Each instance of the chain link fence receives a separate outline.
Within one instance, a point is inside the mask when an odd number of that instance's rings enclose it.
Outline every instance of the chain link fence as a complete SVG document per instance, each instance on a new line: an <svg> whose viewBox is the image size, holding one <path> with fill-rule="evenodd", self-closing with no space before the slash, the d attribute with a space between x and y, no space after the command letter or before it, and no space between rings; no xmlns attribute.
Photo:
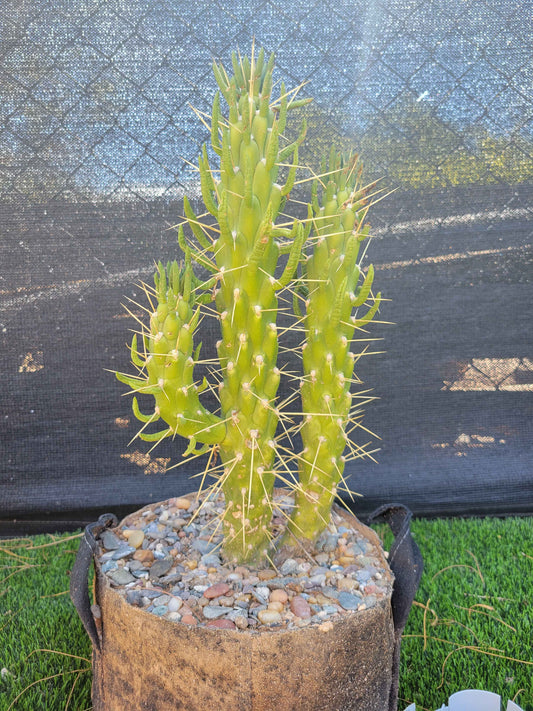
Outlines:
<svg viewBox="0 0 533 711"><path fill-rule="evenodd" d="M301 163L315 168L331 142L360 149L369 181L380 177L384 186L397 191L374 207L372 257L385 292L393 301L385 317L399 325L394 331L383 329L388 355L367 369L369 381L378 379L380 402L369 414L370 426L383 436L383 455L367 479L355 480L370 505L388 496L402 496L421 512L524 510L519 488L533 487L523 459L530 448L531 350L525 333L531 280L533 149L531 3L512 0L341 0L333 4L320 0L196 0L189 4L166 0L4 0L0 9L0 224L0 325L6 386L2 398L6 452L0 483L6 493L6 520L50 512L54 521L67 513L76 523L87 508L87 479L97 488L90 507L136 504L168 493L175 484L163 476L169 454L153 455L125 448L131 433L119 389L101 374L103 368L125 367L128 324L120 313L121 296L136 297L135 282L151 274L153 261L175 255L175 225L181 216L180 197L199 194L195 161L207 133L192 108L209 114L215 84L210 67L214 57L227 63L234 48L248 54L253 43L276 53L278 77L315 101L304 110L310 130ZM480 385L467 390L463 375L490 359L520 363L519 386L511 392L486 393ZM465 452L459 465L451 443L489 437L479 452ZM488 475L505 499L501 504L481 493ZM451 496L449 483L459 479L470 482ZM123 482L133 471L138 477L126 495ZM502 461L508 461L506 482L501 479ZM113 475L104 472L106 458L112 462ZM434 484L428 484L428 469L436 471Z"/></svg>
<svg viewBox="0 0 533 711"><path fill-rule="evenodd" d="M213 56L227 61L232 49L249 52L253 40L276 52L279 74L295 86L306 82L304 91L316 99L310 113L310 153L333 135L359 144L374 174L386 175L393 186L430 188L469 184L516 183L531 179L533 169L531 40L529 30L530 4L506 0L436 2L396 0L364 2L342 0L331 7L325 2L194 2L187 6L167 0L147 4L136 1L6 1L1 12L3 36L0 60L1 74L0 195L4 199L44 203L51 200L119 200L177 196L196 178L190 164L206 137L190 106L208 112L215 86L210 67Z"/></svg>

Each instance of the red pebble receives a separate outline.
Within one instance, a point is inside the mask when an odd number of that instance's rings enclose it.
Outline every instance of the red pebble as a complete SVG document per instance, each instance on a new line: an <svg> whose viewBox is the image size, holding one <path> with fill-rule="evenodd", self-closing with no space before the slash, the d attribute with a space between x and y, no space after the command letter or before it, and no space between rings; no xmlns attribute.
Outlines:
<svg viewBox="0 0 533 711"><path fill-rule="evenodd" d="M184 624L190 625L194 626L197 625L197 621L195 617L190 614L186 614L182 616L181 621Z"/></svg>
<svg viewBox="0 0 533 711"><path fill-rule="evenodd" d="M212 599L216 598L220 596L225 595L231 590L230 586L225 583L220 582L213 585L206 590L205 590L203 594L205 598Z"/></svg>
<svg viewBox="0 0 533 711"><path fill-rule="evenodd" d="M307 619L311 617L311 609L307 601L302 596L296 595L290 602L290 608L293 614L298 617L302 618Z"/></svg>
<svg viewBox="0 0 533 711"><path fill-rule="evenodd" d="M234 622L228 619L214 619L207 622L206 627L212 627L222 629L236 629Z"/></svg>
<svg viewBox="0 0 533 711"><path fill-rule="evenodd" d="M364 589L365 594L375 594L381 592L379 588L376 585L372 584L367 584Z"/></svg>

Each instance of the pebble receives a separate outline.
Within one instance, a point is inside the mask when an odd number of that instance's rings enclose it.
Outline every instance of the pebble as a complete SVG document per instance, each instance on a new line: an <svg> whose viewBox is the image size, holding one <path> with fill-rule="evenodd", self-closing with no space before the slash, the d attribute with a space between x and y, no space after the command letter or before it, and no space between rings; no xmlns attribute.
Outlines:
<svg viewBox="0 0 533 711"><path fill-rule="evenodd" d="M176 572L172 574L163 576L160 578L159 582L165 586L172 585L181 581L182 575Z"/></svg>
<svg viewBox="0 0 533 711"><path fill-rule="evenodd" d="M323 606L327 605L331 605L332 601L331 599L322 594L322 592L316 592L315 591L314 596L315 599L318 604Z"/></svg>
<svg viewBox="0 0 533 711"><path fill-rule="evenodd" d="M356 578L359 583L365 583L369 581L372 576L369 570L365 569L366 570L361 570L356 572L355 574Z"/></svg>
<svg viewBox="0 0 533 711"><path fill-rule="evenodd" d="M234 599L235 598L231 595L224 595L217 598L216 599L217 604L221 606L227 607L233 607Z"/></svg>
<svg viewBox="0 0 533 711"><path fill-rule="evenodd" d="M226 607L221 606L209 605L204 606L202 611L205 618L208 619L217 619L226 615L228 611Z"/></svg>
<svg viewBox="0 0 533 711"><path fill-rule="evenodd" d="M259 611L257 616L260 622L265 625L279 624L282 620L280 613L274 610L266 609Z"/></svg>
<svg viewBox="0 0 533 711"><path fill-rule="evenodd" d="M236 626L235 623L228 619L218 619L214 620L210 620L206 625L208 627L213 627L221 629L235 629Z"/></svg>
<svg viewBox="0 0 533 711"><path fill-rule="evenodd" d="M100 537L101 548L99 558L102 571L128 603L175 623L241 630L278 629L295 629L311 625L326 630L342 615L351 614L374 606L391 591L392 581L383 568L378 550L358 532L339 524L343 519L334 512L331 523L318 540L314 550L299 557L287 558L280 566L256 570L224 563L220 551L221 537L217 531L217 520L222 510L219 498L213 498L198 512L198 502L181 497L156 506L128 519L125 529L105 530ZM278 516L272 522L275 533L279 534L286 518ZM286 514L290 513L292 504L288 496L281 500L286 503Z"/></svg>
<svg viewBox="0 0 533 711"><path fill-rule="evenodd" d="M144 568L143 564L139 561L132 558L126 563L127 567L130 572L135 572L133 571L144 569Z"/></svg>
<svg viewBox="0 0 533 711"><path fill-rule="evenodd" d="M178 509L183 510L187 510L189 509L191 505L191 501L189 499L183 498L175 498L172 503Z"/></svg>
<svg viewBox="0 0 533 711"><path fill-rule="evenodd" d="M337 598L340 605L346 610L356 610L361 602L362 598L359 596L344 591L339 593L338 598Z"/></svg>
<svg viewBox="0 0 533 711"><path fill-rule="evenodd" d="M133 530L128 530L124 531L124 535L127 539L129 545L136 549L140 548L145 538L144 532L140 529L135 529Z"/></svg>
<svg viewBox="0 0 533 711"><path fill-rule="evenodd" d="M274 602L269 602L267 608L279 612L283 612L285 608L284 604L282 602L272 601Z"/></svg>
<svg viewBox="0 0 533 711"><path fill-rule="evenodd" d="M294 584L298 582L298 578L291 576L285 576L283 577L277 577L268 581L267 585L268 585L269 589L273 590L277 588L281 588L285 587L290 584Z"/></svg>
<svg viewBox="0 0 533 711"><path fill-rule="evenodd" d="M283 576L290 575L296 572L298 567L298 564L296 560L291 558L286 559L279 569Z"/></svg>
<svg viewBox="0 0 533 711"><path fill-rule="evenodd" d="M325 585L326 581L326 574L324 573L321 573L313 575L309 578L309 583L313 586L321 586Z"/></svg>
<svg viewBox="0 0 533 711"><path fill-rule="evenodd" d="M148 569L140 568L142 569L133 570L132 573L135 578L140 579L148 579L149 577L149 573Z"/></svg>
<svg viewBox="0 0 533 711"><path fill-rule="evenodd" d="M115 550L125 543L110 530L106 530L101 534L100 539L103 547L108 551Z"/></svg>
<svg viewBox="0 0 533 711"><path fill-rule="evenodd" d="M112 556L112 560L118 560L123 559L129 556L136 551L132 546L122 546L115 551Z"/></svg>
<svg viewBox="0 0 533 711"><path fill-rule="evenodd" d="M202 564L208 567L212 567L216 568L222 565L222 561L218 555L211 553L202 555L201 560Z"/></svg>
<svg viewBox="0 0 533 711"><path fill-rule="evenodd" d="M373 607L376 603L378 598L374 595L369 595L365 597L364 605L365 604L367 608Z"/></svg>
<svg viewBox="0 0 533 711"><path fill-rule="evenodd" d="M302 596L298 596L293 597L290 603L290 608L293 614L300 618L307 619L311 617L311 609L309 603Z"/></svg>
<svg viewBox="0 0 533 711"><path fill-rule="evenodd" d="M183 600L179 597L175 596L171 597L167 605L169 612L176 612L181 608L183 604Z"/></svg>
<svg viewBox="0 0 533 711"><path fill-rule="evenodd" d="M239 615L235 617L233 621L235 625L238 629L245 629L249 626L249 622L247 617L243 615Z"/></svg>
<svg viewBox="0 0 533 711"><path fill-rule="evenodd" d="M153 600L161 596L161 590L149 589L144 589L142 592L143 596L149 600Z"/></svg>
<svg viewBox="0 0 533 711"><path fill-rule="evenodd" d="M111 571L107 573L108 577L117 585L126 585L130 583L135 581L135 579L128 571L123 568L119 568L119 569Z"/></svg>
<svg viewBox="0 0 533 711"><path fill-rule="evenodd" d="M167 605L171 598L167 595L160 595L160 596L154 599L154 605Z"/></svg>
<svg viewBox="0 0 533 711"><path fill-rule="evenodd" d="M337 589L340 591L346 591L350 592L359 584L351 578L342 578L337 581Z"/></svg>
<svg viewBox="0 0 533 711"><path fill-rule="evenodd" d="M199 539L195 539L191 545L191 549L199 552L203 555L212 553L217 547L217 545L207 540Z"/></svg>
<svg viewBox="0 0 533 711"><path fill-rule="evenodd" d="M125 596L127 602L135 606L142 606L142 592L139 590L134 590L128 589Z"/></svg>
<svg viewBox="0 0 533 711"><path fill-rule="evenodd" d="M337 599L339 595L339 592L334 588L330 586L324 586L321 590L321 591L324 596L328 598Z"/></svg>
<svg viewBox="0 0 533 711"><path fill-rule="evenodd" d="M154 554L151 550L147 549L139 549L141 550L136 550L132 557L133 559L141 562L142 563L151 563L154 559Z"/></svg>
<svg viewBox="0 0 533 711"><path fill-rule="evenodd" d="M356 559L352 556L340 556L339 559L339 563L344 567L345 567L354 563Z"/></svg>
<svg viewBox="0 0 533 711"><path fill-rule="evenodd" d="M209 599L213 599L227 594L231 589L229 585L221 582L222 583L217 583L205 589L203 593L205 597Z"/></svg>
<svg viewBox="0 0 533 711"><path fill-rule="evenodd" d="M278 588L271 591L268 599L272 602L279 602L285 604L288 600L288 595L286 591Z"/></svg>
<svg viewBox="0 0 533 711"><path fill-rule="evenodd" d="M325 552L333 552L337 546L337 542L339 537L338 535L328 535L321 549Z"/></svg>
<svg viewBox="0 0 533 711"><path fill-rule="evenodd" d="M268 587L256 587L251 589L251 593L256 600L261 604L266 604L267 600L268 600L270 591Z"/></svg>
<svg viewBox="0 0 533 711"><path fill-rule="evenodd" d="M171 568L174 562L172 558L163 558L155 561L151 567L149 572L150 574L150 579L156 579L161 577L167 573Z"/></svg>
<svg viewBox="0 0 533 711"><path fill-rule="evenodd" d="M329 555L326 553L318 553L315 557L315 561L320 565L327 565L329 561Z"/></svg>

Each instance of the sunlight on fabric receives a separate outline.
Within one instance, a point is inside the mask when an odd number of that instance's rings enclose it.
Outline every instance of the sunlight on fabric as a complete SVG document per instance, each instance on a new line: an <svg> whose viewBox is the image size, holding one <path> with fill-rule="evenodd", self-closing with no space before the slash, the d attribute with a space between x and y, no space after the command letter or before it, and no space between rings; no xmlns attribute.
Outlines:
<svg viewBox="0 0 533 711"><path fill-rule="evenodd" d="M149 454L147 454L137 451L120 455L121 459L125 459L130 461L143 469L145 475L154 474L162 474L166 473L168 464L170 463L170 458L156 458L152 459Z"/></svg>
<svg viewBox="0 0 533 711"><path fill-rule="evenodd" d="M444 380L444 386L441 390L458 391L533 391L533 360L528 358L474 358L471 362L462 364L457 363L457 377L452 380Z"/></svg>
<svg viewBox="0 0 533 711"><path fill-rule="evenodd" d="M37 351L33 353L30 352L21 357L21 363L18 369L18 373L31 373L36 372L44 368L43 356L43 351Z"/></svg>

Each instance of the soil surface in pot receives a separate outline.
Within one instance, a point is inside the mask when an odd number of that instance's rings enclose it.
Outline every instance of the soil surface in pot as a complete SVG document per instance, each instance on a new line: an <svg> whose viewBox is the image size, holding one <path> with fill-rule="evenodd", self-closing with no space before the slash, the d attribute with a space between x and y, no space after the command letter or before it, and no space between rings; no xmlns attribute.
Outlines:
<svg viewBox="0 0 533 711"><path fill-rule="evenodd" d="M223 496L197 496L193 494L148 506L129 516L115 529L106 531L100 536L98 562L111 587L123 595L127 602L157 616L182 624L235 629L266 631L290 630L312 625L324 625L326 630L341 616L374 607L391 594L393 578L377 535L335 504L330 523L311 551L298 551L280 565L259 570L225 563L220 555ZM276 511L272 523L272 532L275 538L282 533L293 506L291 493L278 492L275 497Z"/></svg>

